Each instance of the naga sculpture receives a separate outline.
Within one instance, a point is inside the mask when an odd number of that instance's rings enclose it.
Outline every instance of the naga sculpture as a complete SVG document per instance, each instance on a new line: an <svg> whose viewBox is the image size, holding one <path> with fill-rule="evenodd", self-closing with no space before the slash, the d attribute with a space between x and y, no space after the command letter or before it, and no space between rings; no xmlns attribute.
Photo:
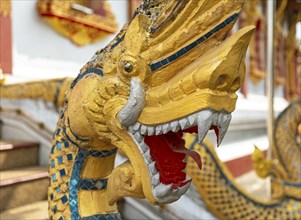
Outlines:
<svg viewBox="0 0 301 220"><path fill-rule="evenodd" d="M196 190L200 195L210 212L220 219L301 219L301 159L300 155L301 145L300 139L301 135L300 127L301 123L301 100L293 103L281 113L276 121L274 140L275 146L273 154L273 161L264 160L261 154L257 150L254 156L255 166L256 172L262 177L272 176L272 200L264 200L257 198L246 191L237 183L225 165L219 160L211 143L205 140L202 144L197 144L197 137L191 134L185 135L186 143L191 149L201 154L204 168L201 172L191 159L188 159L186 171L191 177Z"/></svg>
<svg viewBox="0 0 301 220"><path fill-rule="evenodd" d="M177 200L189 189L191 178L184 172L187 155L193 158L200 169L201 163L199 154L185 148L184 133L197 133L200 143L209 129L215 129L219 145L228 128L237 98L236 92L240 87L244 79L245 69L244 61L246 50L254 28L250 27L243 28L226 40L227 35L238 17L243 4L243 0L161 0L147 0L137 9L131 23L123 28L108 46L96 52L92 59L81 69L80 73L71 84L69 79L48 81L53 82L51 90L56 92L47 100L53 100L58 106L63 105L53 139L50 157L49 215L51 219L120 219L116 204L117 199L127 196L146 199L152 204L166 204ZM114 161L117 150L122 150L130 160L114 169ZM66 93L64 103L62 98L61 85L65 87L69 83L70 87ZM10 92L5 92L7 96L11 96Z"/></svg>

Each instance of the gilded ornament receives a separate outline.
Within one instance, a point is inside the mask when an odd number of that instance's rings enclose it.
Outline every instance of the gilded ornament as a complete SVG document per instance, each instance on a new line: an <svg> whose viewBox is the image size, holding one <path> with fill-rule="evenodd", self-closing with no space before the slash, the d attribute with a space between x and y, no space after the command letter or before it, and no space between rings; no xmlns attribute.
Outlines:
<svg viewBox="0 0 301 220"><path fill-rule="evenodd" d="M96 42L111 34L115 33L117 30L117 25L115 18L110 9L110 7L106 1L82 0L71 0L67 1L55 0L39 0L37 3L37 10L39 14L43 17L45 21L59 33L64 36L68 38L74 43L79 46L83 46L92 43Z"/></svg>
<svg viewBox="0 0 301 220"><path fill-rule="evenodd" d="M225 39L238 17L244 1L236 0L212 1L213 0L161 1L152 0L144 2L137 10L130 24L124 27L111 43L103 49L96 52L92 59L81 69L80 73L71 84L66 94L53 140L49 163L50 184L48 194L50 219L106 218L115 219L121 218L116 206L116 201L125 196L147 199L150 203L161 205L178 200L188 189L192 181L184 171L186 164L186 156L193 158L199 169L202 165L200 154L185 147L185 142L182 138L185 133L197 133L200 143L209 129L215 130L219 145L226 134L237 99L236 91L240 88L245 76L245 67L244 60L248 44L254 30L251 26L243 28L230 37ZM115 155L118 149L125 153L129 160L123 164L114 168Z"/></svg>

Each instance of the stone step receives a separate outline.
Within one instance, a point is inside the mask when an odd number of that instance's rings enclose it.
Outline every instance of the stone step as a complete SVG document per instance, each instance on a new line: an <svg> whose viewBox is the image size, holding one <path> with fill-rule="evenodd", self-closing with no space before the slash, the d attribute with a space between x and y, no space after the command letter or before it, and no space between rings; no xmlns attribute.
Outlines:
<svg viewBox="0 0 301 220"><path fill-rule="evenodd" d="M39 143L29 142L28 142L6 141L0 140L0 170L6 170L8 169L20 167L37 165L38 164L39 152Z"/></svg>
<svg viewBox="0 0 301 220"><path fill-rule="evenodd" d="M3 220L15 220L19 219L26 220L47 220L48 218L48 204L47 200L42 200L44 201L40 201L28 204L18 207L6 210L0 213L0 219Z"/></svg>
<svg viewBox="0 0 301 220"><path fill-rule="evenodd" d="M0 171L0 202L0 211L24 205L30 203L38 201L47 199L48 177L47 167L43 167L31 166L32 167L17 168L11 169L4 171Z"/></svg>

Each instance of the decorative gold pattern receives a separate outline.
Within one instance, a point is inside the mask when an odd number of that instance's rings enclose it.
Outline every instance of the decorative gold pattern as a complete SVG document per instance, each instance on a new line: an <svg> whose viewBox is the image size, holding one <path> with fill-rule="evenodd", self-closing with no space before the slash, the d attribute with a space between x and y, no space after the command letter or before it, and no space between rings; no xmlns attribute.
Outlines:
<svg viewBox="0 0 301 220"><path fill-rule="evenodd" d="M195 135L189 135L185 137L186 143L202 155L203 165L204 169L200 172L194 162L189 157L188 162L187 171L192 178L195 186L202 199L205 203L210 212L220 219L301 219L301 178L300 171L301 163L300 152L301 146L295 138L298 134L298 126L301 121L301 100L291 104L291 105L281 113L276 122L275 135L275 150L273 153L273 161L264 159L263 153L257 149L253 155L253 159L255 162L255 171L262 177L272 176L272 200L265 200L259 199L248 193L240 186L238 185L228 169L218 158L212 145L207 139L201 144L194 143Z"/></svg>
<svg viewBox="0 0 301 220"><path fill-rule="evenodd" d="M89 6L89 0L72 0L68 1L54 0L39 0L37 4L37 9L39 13L45 20L48 23L58 32L64 36L68 38L78 46L83 46L90 43L96 42L109 35L117 31L117 25L114 16L110 10L108 3L104 1L99 1L101 9L99 14L92 10Z"/></svg>

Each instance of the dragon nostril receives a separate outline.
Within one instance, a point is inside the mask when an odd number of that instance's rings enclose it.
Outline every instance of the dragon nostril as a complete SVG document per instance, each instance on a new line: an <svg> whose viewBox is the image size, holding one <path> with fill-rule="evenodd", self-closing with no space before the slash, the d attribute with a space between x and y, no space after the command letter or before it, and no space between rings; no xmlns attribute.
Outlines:
<svg viewBox="0 0 301 220"><path fill-rule="evenodd" d="M224 75L221 75L217 78L216 83L216 88L218 89L222 89L226 87L228 79L227 75L223 74Z"/></svg>
<svg viewBox="0 0 301 220"><path fill-rule="evenodd" d="M232 92L235 92L240 88L241 84L241 82L240 77L239 77L235 78L235 79L232 84L230 88L231 93Z"/></svg>

